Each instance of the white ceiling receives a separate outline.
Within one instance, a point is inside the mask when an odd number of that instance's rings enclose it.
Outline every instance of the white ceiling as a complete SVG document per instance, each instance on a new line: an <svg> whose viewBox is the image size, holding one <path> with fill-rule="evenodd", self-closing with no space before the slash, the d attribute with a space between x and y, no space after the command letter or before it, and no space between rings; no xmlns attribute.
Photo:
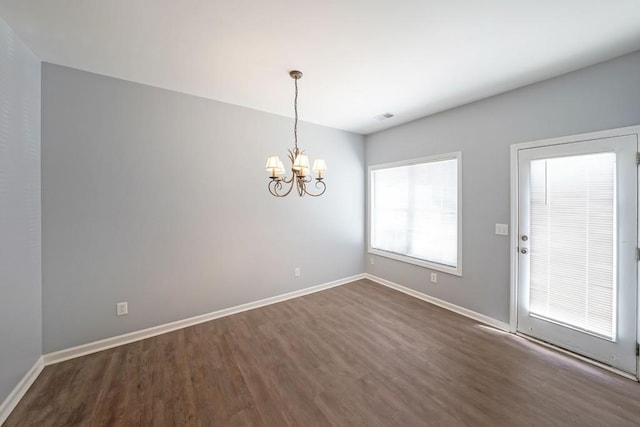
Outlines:
<svg viewBox="0 0 640 427"><path fill-rule="evenodd" d="M44 61L192 94L292 117L293 82L286 72L298 68L306 74L300 82L300 119L365 134L538 81L640 49L640 0L224 0L0 0L0 15ZM381 122L373 118L384 112L395 113L395 117Z"/></svg>

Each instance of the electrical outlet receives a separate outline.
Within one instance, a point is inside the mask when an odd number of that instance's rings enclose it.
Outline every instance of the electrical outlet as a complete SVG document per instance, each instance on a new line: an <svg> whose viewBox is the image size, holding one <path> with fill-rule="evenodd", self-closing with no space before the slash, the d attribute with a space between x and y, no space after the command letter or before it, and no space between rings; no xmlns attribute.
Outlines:
<svg viewBox="0 0 640 427"><path fill-rule="evenodd" d="M370 258L370 264L373 265L375 264L375 262L374 258Z"/></svg>
<svg viewBox="0 0 640 427"><path fill-rule="evenodd" d="M301 271L300 267L296 267L294 271L294 276L296 277L300 277L301 275Z"/></svg>
<svg viewBox="0 0 640 427"><path fill-rule="evenodd" d="M128 313L128 303L126 302L119 302L121 303L117 303L117 316L127 315Z"/></svg>
<svg viewBox="0 0 640 427"><path fill-rule="evenodd" d="M437 273L432 272L430 275L430 279L432 283L437 283Z"/></svg>

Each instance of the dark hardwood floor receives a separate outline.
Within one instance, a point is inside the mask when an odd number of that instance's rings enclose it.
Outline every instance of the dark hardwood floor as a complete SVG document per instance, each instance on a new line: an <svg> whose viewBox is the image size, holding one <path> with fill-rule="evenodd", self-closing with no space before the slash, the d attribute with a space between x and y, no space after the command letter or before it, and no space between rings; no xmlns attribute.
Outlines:
<svg viewBox="0 0 640 427"><path fill-rule="evenodd" d="M640 384L513 336L479 325L474 321L365 280L206 323L47 367L6 422L6 426L169 426L286 425L449 426L465 425L492 426L611 426L640 425Z"/></svg>

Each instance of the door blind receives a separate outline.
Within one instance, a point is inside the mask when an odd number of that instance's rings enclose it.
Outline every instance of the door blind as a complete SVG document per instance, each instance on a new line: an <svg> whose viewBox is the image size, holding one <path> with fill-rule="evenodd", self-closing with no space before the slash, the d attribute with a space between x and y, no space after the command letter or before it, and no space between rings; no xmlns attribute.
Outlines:
<svg viewBox="0 0 640 427"><path fill-rule="evenodd" d="M530 298L529 305L530 313L613 340L616 334L616 159L615 153L598 153L532 161L530 167Z"/></svg>

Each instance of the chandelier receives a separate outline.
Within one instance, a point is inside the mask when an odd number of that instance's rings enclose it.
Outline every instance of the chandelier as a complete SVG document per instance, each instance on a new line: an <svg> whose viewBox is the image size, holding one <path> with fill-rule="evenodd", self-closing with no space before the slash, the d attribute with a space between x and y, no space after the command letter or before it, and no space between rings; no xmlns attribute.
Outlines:
<svg viewBox="0 0 640 427"><path fill-rule="evenodd" d="M297 108L298 90L298 81L303 75L301 71L293 70L288 73L294 79L295 85L295 89L294 110L295 114L294 131L294 146L293 150L288 150L288 155L291 166L291 177L286 177L284 165L278 156L269 156L266 163L266 171L270 173L270 180L268 184L269 191L273 196L280 197L284 197L290 194L294 188L299 196L308 195L314 197L322 195L326 190L326 185L323 180L323 174L327 169L326 162L322 159L315 160L311 169L316 174L315 179L315 185L316 192L309 191L307 185L314 181L314 178L310 172L310 165L308 156L303 151L298 148L297 126L298 122L298 112Z"/></svg>

